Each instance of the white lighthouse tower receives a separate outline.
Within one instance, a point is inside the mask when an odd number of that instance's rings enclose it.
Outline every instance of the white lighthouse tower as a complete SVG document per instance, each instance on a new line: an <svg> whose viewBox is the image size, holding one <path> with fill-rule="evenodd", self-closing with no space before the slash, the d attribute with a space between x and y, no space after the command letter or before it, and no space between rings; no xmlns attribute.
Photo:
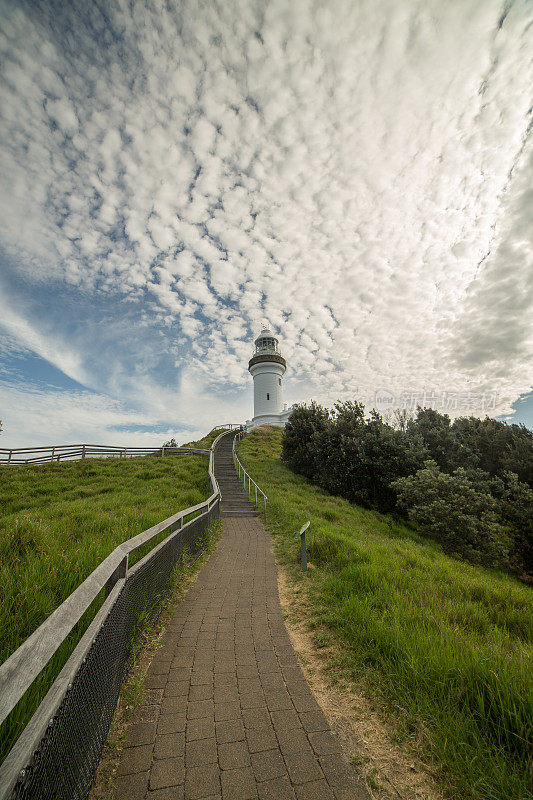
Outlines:
<svg viewBox="0 0 533 800"><path fill-rule="evenodd" d="M286 370L286 362L281 353L278 340L268 328L264 327L255 341L255 350L248 367L249 371L253 378L254 392L254 417L246 423L248 428L264 424L281 426L285 425L293 409L287 409L283 402L283 376Z"/></svg>

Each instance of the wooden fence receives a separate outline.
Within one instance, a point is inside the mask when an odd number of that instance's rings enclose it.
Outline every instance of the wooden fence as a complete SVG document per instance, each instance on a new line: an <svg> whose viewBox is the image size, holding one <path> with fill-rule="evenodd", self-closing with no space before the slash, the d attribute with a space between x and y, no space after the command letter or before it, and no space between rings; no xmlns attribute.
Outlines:
<svg viewBox="0 0 533 800"><path fill-rule="evenodd" d="M104 458L115 457L120 458L127 457L131 458L152 455L162 456L174 454L202 454L210 451L195 448L160 446L156 447L126 447L107 445L83 444L75 444L24 448L0 448L0 464L35 464L78 460L86 458ZM238 428L238 424L229 423L221 425L217 425L216 428L232 430Z"/></svg>
<svg viewBox="0 0 533 800"><path fill-rule="evenodd" d="M62 445L43 447L21 448L0 448L0 464L35 464L78 460L86 458L137 457L152 455L162 456L174 454L206 453L204 449L177 447L121 447L106 445L81 444Z"/></svg>

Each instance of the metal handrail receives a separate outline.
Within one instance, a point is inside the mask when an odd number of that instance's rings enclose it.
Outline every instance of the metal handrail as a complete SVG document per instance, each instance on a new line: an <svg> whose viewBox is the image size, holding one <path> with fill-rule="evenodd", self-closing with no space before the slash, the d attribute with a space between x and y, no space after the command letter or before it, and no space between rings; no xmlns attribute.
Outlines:
<svg viewBox="0 0 533 800"><path fill-rule="evenodd" d="M263 496L265 521L266 523L267 515L266 509L267 507L267 496L244 468L237 456L235 448L236 442L242 440L245 434L245 431L240 431L233 439L232 453L234 465L238 472L240 481L242 473L243 486L246 490L246 483L248 479L248 489L249 499L252 499L251 487L252 483L255 488L255 507L258 508L258 492Z"/></svg>
<svg viewBox="0 0 533 800"><path fill-rule="evenodd" d="M225 423L223 424L216 425L215 424L214 429L219 429L223 428L231 430L236 429L241 427L243 425L240 423Z"/></svg>
<svg viewBox="0 0 533 800"><path fill-rule="evenodd" d="M177 513L126 541L113 550L77 588L0 666L0 724L2 723L42 670L104 586L107 598L119 580L123 582L128 574L128 559L130 554L166 530L171 534L182 529L184 518L196 512L207 513L220 498L220 489L214 473L214 451L218 442L226 431L216 438L209 450L198 452L209 453L209 475L213 492L206 501ZM154 554L152 549L145 558ZM131 569L139 568L137 563Z"/></svg>
<svg viewBox="0 0 533 800"><path fill-rule="evenodd" d="M127 457L131 458L152 455L158 455L163 456L171 454L209 454L209 449L162 446L152 448L148 447L123 447L107 445L81 444L62 445L22 448L0 448L0 464L4 463L12 465L21 464L33 464L57 462L68 460L78 460L93 457Z"/></svg>

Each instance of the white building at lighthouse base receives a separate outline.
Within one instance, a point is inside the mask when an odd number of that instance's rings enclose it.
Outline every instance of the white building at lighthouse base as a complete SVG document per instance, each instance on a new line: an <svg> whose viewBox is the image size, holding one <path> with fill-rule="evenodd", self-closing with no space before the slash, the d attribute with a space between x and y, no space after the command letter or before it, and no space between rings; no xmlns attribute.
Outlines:
<svg viewBox="0 0 533 800"><path fill-rule="evenodd" d="M254 416L251 420L246 420L246 429L249 430L260 425L270 425L284 427L286 424L296 405L293 406L286 408L279 414L267 414Z"/></svg>

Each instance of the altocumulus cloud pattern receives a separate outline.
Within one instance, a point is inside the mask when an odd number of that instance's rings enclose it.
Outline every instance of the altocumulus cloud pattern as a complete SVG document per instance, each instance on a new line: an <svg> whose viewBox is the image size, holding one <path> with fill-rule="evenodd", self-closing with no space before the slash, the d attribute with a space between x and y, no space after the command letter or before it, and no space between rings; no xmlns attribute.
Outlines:
<svg viewBox="0 0 533 800"><path fill-rule="evenodd" d="M2 371L1 418L10 420L3 440L86 438L113 441L154 438L154 431L202 430L207 423L250 416L251 384L246 368L252 340L264 318L278 333L292 373L287 378L288 402L313 397L323 402L357 396L371 402L378 388L498 391L497 413L505 413L531 385L533 267L531 225L533 38L532 2L409 0L280 0L129 2L1 2L1 108L0 203ZM21 369L31 356L57 369L39 377Z"/></svg>

